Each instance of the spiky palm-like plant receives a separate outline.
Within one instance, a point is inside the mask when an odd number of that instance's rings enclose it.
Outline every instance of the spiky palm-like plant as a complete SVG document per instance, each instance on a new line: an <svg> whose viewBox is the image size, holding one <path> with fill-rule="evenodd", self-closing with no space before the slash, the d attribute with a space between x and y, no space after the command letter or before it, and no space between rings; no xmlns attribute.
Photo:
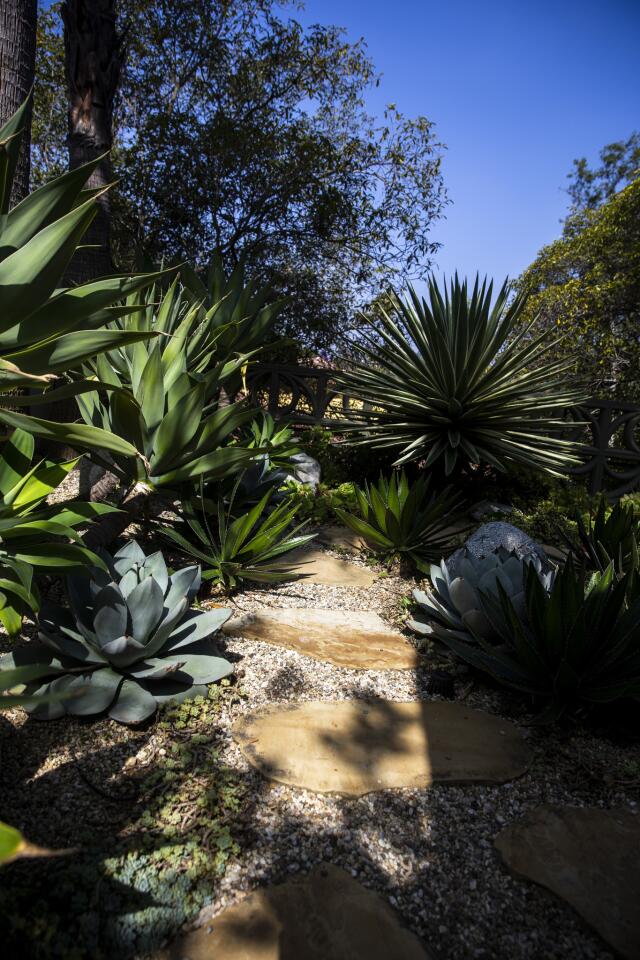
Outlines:
<svg viewBox="0 0 640 960"><path fill-rule="evenodd" d="M422 460L427 468L441 461L448 476L463 463L485 463L502 470L512 463L558 475L572 462L575 447L559 435L564 425L561 414L567 407L585 400L582 391L566 384L572 361L553 359L554 342L545 342L544 336L529 338L529 327L519 327L525 300L521 295L510 300L507 281L492 304L492 283L475 281L472 291L456 276L443 292L432 278L427 298L422 298L410 287L406 301L392 294L388 310L381 309L355 348L358 356L350 372L341 375L344 393L353 400L362 402L351 407L361 442L397 450L397 464Z"/></svg>

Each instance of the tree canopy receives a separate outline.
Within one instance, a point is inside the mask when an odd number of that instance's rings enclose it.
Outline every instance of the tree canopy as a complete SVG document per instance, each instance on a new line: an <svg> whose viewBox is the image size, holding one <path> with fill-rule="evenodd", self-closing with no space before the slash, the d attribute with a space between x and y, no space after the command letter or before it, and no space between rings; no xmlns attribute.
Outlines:
<svg viewBox="0 0 640 960"><path fill-rule="evenodd" d="M526 311L526 320L534 319L534 333L550 328L567 335L557 348L575 356L577 373L585 381L593 395L632 400L640 400L640 177L636 176L627 186L607 194L604 182L591 181L588 185L594 200L568 217L563 237L543 248L536 259L520 278L519 287L532 293Z"/></svg>
<svg viewBox="0 0 640 960"><path fill-rule="evenodd" d="M341 29L316 25L305 29L293 19L282 17L274 0L121 0L119 11L128 49L114 116L114 167L121 183L113 198L115 258L125 264L141 249L153 259L187 259L203 265L216 248L230 267L243 258L251 271L290 298L283 329L314 349L329 346L361 307L391 283L426 277L435 248L429 227L442 213L446 200L441 173L442 148L427 117L407 118L392 104L379 119L366 110L366 95L379 80L363 41L350 43ZM35 141L37 177L44 177L60 163L65 120L60 111L63 54L55 10L40 16Z"/></svg>

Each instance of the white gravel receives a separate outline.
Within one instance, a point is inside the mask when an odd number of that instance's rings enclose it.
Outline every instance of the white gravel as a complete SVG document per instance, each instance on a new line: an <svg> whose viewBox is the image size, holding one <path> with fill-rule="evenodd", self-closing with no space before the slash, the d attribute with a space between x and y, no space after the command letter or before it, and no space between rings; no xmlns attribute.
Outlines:
<svg viewBox="0 0 640 960"><path fill-rule="evenodd" d="M229 733L236 717L263 703L372 696L401 700L427 697L425 671L361 671L341 669L265 643L229 637L225 649L237 663L240 684L246 696L226 707L221 719L221 760L246 777L251 801L239 824L242 853L227 871L199 923L209 922L220 910L260 886L306 872L319 862L328 860L348 870L364 884L383 893L405 921L442 960L505 958L511 960L612 959L604 943L588 930L571 908L541 888L510 876L493 847L493 839L503 827L541 803L635 807L635 796L610 778L599 781L585 775L583 758L596 756L608 770L620 763L620 748L577 728L574 734L544 732L522 725L523 734L530 739L535 759L527 776L500 787L436 785L427 790L388 791L355 799L319 795L266 781L248 764ZM298 583L239 595L234 605L243 610L266 606L309 606L375 610L397 624L401 616L400 600L415 585L392 577L381 579L369 590ZM513 715L515 702L483 687L468 693L469 705Z"/></svg>

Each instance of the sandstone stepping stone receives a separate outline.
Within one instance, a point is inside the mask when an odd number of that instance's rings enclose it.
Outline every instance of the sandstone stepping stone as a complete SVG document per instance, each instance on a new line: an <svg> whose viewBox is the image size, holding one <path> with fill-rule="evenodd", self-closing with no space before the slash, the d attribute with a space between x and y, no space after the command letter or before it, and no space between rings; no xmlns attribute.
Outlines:
<svg viewBox="0 0 640 960"><path fill-rule="evenodd" d="M376 579L376 575L370 570L363 566L357 565L349 561L336 558L331 556L320 548L312 546L304 546L287 554L286 559L281 566L294 569L298 573L303 574L307 582L345 586L370 587Z"/></svg>
<svg viewBox="0 0 640 960"><path fill-rule="evenodd" d="M320 528L317 533L317 541L322 544L329 547L357 552L357 551L365 548L366 544L363 538L347 527L337 524L329 524Z"/></svg>
<svg viewBox="0 0 640 960"><path fill-rule="evenodd" d="M270 705L247 714L234 725L233 734L249 762L270 779L319 793L333 793L356 796L389 788L426 788L434 782L465 783L503 783L522 775L528 767L528 750L516 727L508 721L481 711L474 711L459 703L349 700L338 702L309 702L300 704Z"/></svg>
<svg viewBox="0 0 640 960"><path fill-rule="evenodd" d="M496 839L495 844L509 868L517 874L546 887L565 900L624 958L635 960L640 956L640 817L627 810L543 806L529 812L520 820L504 829Z"/></svg>
<svg viewBox="0 0 640 960"><path fill-rule="evenodd" d="M159 960L303 960L430 960L430 955L415 935L402 927L397 916L381 896L368 890L339 868L328 864L318 867L300 881L289 882L257 891L238 904L228 908L204 925L182 936L161 954Z"/></svg>
<svg viewBox="0 0 640 960"><path fill-rule="evenodd" d="M393 630L375 613L356 611L342 611L311 608L268 609L243 613L235 616L223 626L224 634L265 641L345 668L378 670L415 668L418 660L417 652L399 631Z"/></svg>

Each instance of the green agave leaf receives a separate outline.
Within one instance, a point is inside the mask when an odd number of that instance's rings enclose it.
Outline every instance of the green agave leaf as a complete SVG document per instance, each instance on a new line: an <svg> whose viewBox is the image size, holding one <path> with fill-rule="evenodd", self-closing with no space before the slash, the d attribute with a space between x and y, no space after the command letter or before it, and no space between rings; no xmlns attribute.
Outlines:
<svg viewBox="0 0 640 960"><path fill-rule="evenodd" d="M155 713L157 706L155 698L143 687L135 681L130 679L125 679L112 706L109 711L109 718L125 724L135 724L143 722Z"/></svg>
<svg viewBox="0 0 640 960"><path fill-rule="evenodd" d="M5 355L5 359L14 364L22 371L33 374L47 373L47 375L63 372L104 351L158 336L153 332L125 332L118 330L76 330L48 340Z"/></svg>
<svg viewBox="0 0 640 960"><path fill-rule="evenodd" d="M81 424L60 423L29 416L0 408L0 422L12 427L21 428L34 435L57 441L81 450L101 450L127 457L138 458L138 452L135 447L126 441L102 429Z"/></svg>
<svg viewBox="0 0 640 960"><path fill-rule="evenodd" d="M49 298L72 256L81 237L97 213L95 201L89 200L42 230L25 245L0 262L0 331L4 331L27 318Z"/></svg>
<svg viewBox="0 0 640 960"><path fill-rule="evenodd" d="M123 680L122 676L106 667L90 673L74 677L67 687L68 692L76 695L64 705L67 713L78 716L87 716L99 714L107 710L113 701Z"/></svg>

